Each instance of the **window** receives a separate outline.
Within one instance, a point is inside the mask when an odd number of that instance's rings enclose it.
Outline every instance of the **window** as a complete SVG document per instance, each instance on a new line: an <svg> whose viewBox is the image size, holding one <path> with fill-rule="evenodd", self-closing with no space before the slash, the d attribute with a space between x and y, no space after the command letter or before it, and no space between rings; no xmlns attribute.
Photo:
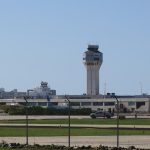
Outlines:
<svg viewBox="0 0 150 150"><path fill-rule="evenodd" d="M140 108L141 106L145 106L145 102L136 102L136 109Z"/></svg>
<svg viewBox="0 0 150 150"><path fill-rule="evenodd" d="M103 102L93 102L93 106L103 106Z"/></svg>
<svg viewBox="0 0 150 150"><path fill-rule="evenodd" d="M58 105L58 102L51 102L53 106L54 105Z"/></svg>
<svg viewBox="0 0 150 150"><path fill-rule="evenodd" d="M128 106L135 106L135 102L130 101L129 103L128 101Z"/></svg>
<svg viewBox="0 0 150 150"><path fill-rule="evenodd" d="M91 102L82 102L81 105L84 106L91 106Z"/></svg>
<svg viewBox="0 0 150 150"><path fill-rule="evenodd" d="M39 102L38 105L41 106L47 106L47 102Z"/></svg>
<svg viewBox="0 0 150 150"><path fill-rule="evenodd" d="M93 59L99 61L99 58L95 58Z"/></svg>
<svg viewBox="0 0 150 150"><path fill-rule="evenodd" d="M124 108L123 104L120 104L120 108L123 109Z"/></svg>
<svg viewBox="0 0 150 150"><path fill-rule="evenodd" d="M71 102L70 105L73 106L80 106L80 102Z"/></svg>
<svg viewBox="0 0 150 150"><path fill-rule="evenodd" d="M104 106L114 106L116 104L113 102L104 102Z"/></svg>
<svg viewBox="0 0 150 150"><path fill-rule="evenodd" d="M29 106L36 106L38 104L35 102L31 102L27 104L29 104Z"/></svg>

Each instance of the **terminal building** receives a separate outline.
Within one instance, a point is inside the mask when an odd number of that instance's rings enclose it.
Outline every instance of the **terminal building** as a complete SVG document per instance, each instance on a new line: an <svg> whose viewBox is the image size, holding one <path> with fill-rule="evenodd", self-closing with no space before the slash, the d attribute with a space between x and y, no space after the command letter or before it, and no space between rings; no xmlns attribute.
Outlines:
<svg viewBox="0 0 150 150"><path fill-rule="evenodd" d="M116 101L115 99L108 96L96 96L78 95L67 95L68 99L70 100L70 104L71 108L76 109L85 108L89 108L94 111L99 110L109 111L112 112L116 111ZM138 96L117 96L119 101L119 105L120 111L125 113L128 112L133 112L150 113L150 97L149 95L143 96L142 95L140 96L136 95ZM33 106L50 107L54 107L60 109L64 109L68 107L68 104L64 95L58 95L56 96L51 96L50 98L38 99L40 98L34 99L28 99L28 102L29 106ZM0 102L4 102L8 104L6 105L15 105L19 104L20 105L25 103L25 100L22 98L20 98L15 99L0 99Z"/></svg>
<svg viewBox="0 0 150 150"><path fill-rule="evenodd" d="M48 83L47 82L43 82L42 80L40 87L39 87L32 89L27 90L27 95L33 98L34 99L43 98L43 99L48 97L51 96L56 95L56 90L53 90L48 87Z"/></svg>
<svg viewBox="0 0 150 150"><path fill-rule="evenodd" d="M116 111L116 99L106 95L99 94L99 71L103 61L103 53L98 50L100 46L96 45L88 45L88 49L84 52L83 61L83 62L86 68L87 75L86 80L87 78L87 83L86 94L82 95L69 95L67 96L70 101L71 108L77 109L82 108L89 108L92 110L103 110L112 112ZM53 90L48 87L48 83L41 81L41 86L33 89L28 90L26 95L27 95L33 98L28 100L30 106L52 107L59 108L64 108L64 109L68 107L68 103L66 101L66 96L64 95L56 95L56 90ZM145 95L136 95L126 96L128 95L122 96L117 95L119 102L119 107L121 112L143 112L150 113L150 95L143 94ZM21 104L25 103L24 99L20 97L20 98L15 97L15 98L0 99L0 102L5 102L9 104Z"/></svg>

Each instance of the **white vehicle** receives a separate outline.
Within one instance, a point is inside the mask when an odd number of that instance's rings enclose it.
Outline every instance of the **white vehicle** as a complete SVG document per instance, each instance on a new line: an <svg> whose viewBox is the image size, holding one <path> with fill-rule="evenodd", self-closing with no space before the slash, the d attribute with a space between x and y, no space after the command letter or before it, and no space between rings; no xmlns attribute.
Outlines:
<svg viewBox="0 0 150 150"><path fill-rule="evenodd" d="M105 111L97 111L95 112L90 114L90 116L93 120L94 119L98 117L103 117L106 118L104 117L109 118L113 117L113 114L109 112Z"/></svg>

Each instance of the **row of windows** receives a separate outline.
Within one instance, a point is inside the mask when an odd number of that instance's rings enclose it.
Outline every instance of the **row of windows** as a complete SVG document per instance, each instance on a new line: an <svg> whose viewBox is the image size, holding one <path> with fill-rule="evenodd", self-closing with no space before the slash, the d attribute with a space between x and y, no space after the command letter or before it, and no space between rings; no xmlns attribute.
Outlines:
<svg viewBox="0 0 150 150"><path fill-rule="evenodd" d="M98 57L94 57L96 58L88 59L88 61L93 61L94 60L99 61L99 58ZM86 58L83 58L83 60L86 60Z"/></svg>
<svg viewBox="0 0 150 150"><path fill-rule="evenodd" d="M115 102L94 102L93 101L93 106L104 106L102 105L107 106L114 106L115 104ZM81 102L81 106L91 106L92 104L91 102ZM70 102L71 106L80 106L80 102L71 102L71 104Z"/></svg>
<svg viewBox="0 0 150 150"><path fill-rule="evenodd" d="M91 105L96 106L115 106L115 102L71 102L70 105L73 106L93 106ZM142 106L143 105L144 107L145 103L146 102L128 102L128 106L136 106L138 108ZM47 106L47 102L40 102L37 104L36 102L32 102L28 104L30 105L28 106L38 106L36 105L43 106ZM58 105L58 102L52 102L49 104L54 105L56 105L54 106Z"/></svg>
<svg viewBox="0 0 150 150"><path fill-rule="evenodd" d="M103 106L103 102L93 102L93 106Z"/></svg>
<svg viewBox="0 0 150 150"><path fill-rule="evenodd" d="M94 103L90 102L81 102L81 106L91 106L93 103L93 106L115 106L115 102L92 102ZM138 108L143 105L145 105L145 102L128 102L128 106L136 106ZM71 102L71 106L80 106L80 102Z"/></svg>
<svg viewBox="0 0 150 150"><path fill-rule="evenodd" d="M115 106L115 102L92 102L94 103L90 102L81 102L81 106L91 106L93 103L93 106ZM138 108L143 105L145 105L145 102L128 102L128 106L136 106ZM80 106L80 102L71 102L71 106ZM123 107L122 104L121 106Z"/></svg>
<svg viewBox="0 0 150 150"><path fill-rule="evenodd" d="M145 106L145 102L128 102L128 106L136 106L137 109L142 106Z"/></svg>
<svg viewBox="0 0 150 150"><path fill-rule="evenodd" d="M30 104L29 102L29 106L46 106L50 104L51 105L56 105L54 106L58 105L58 102L51 102L47 104L47 102L37 102L39 103L35 102L31 102Z"/></svg>

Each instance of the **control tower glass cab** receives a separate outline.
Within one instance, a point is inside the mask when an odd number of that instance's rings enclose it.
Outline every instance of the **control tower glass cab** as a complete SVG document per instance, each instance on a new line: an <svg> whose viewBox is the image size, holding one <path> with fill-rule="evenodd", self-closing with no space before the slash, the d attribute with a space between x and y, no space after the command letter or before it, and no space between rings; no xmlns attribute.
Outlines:
<svg viewBox="0 0 150 150"><path fill-rule="evenodd" d="M99 51L98 50L99 46L97 45L88 45L87 51L85 53L84 51L83 62L86 67L87 73L87 95L99 95L99 70L101 65L103 61L103 53L102 53Z"/></svg>

